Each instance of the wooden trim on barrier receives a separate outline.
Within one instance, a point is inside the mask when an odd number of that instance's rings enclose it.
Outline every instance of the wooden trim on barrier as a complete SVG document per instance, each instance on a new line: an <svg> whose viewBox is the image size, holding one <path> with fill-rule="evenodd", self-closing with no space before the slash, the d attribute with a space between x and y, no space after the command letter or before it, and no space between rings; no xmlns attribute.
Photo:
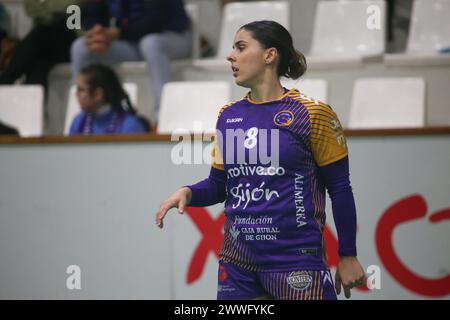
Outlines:
<svg viewBox="0 0 450 320"><path fill-rule="evenodd" d="M387 129L360 129L344 130L345 136L354 137L364 137L371 136L375 137L384 136L411 136L442 135L446 135L450 134L450 126L448 127L438 127L416 128L403 128L395 129L397 128Z"/></svg>
<svg viewBox="0 0 450 320"><path fill-rule="evenodd" d="M125 134L123 135L99 135L85 136L81 135L77 136L53 136L31 137L23 138L11 136L0 136L0 144L64 144L97 143L111 143L134 142L165 142L170 141L170 135L144 134Z"/></svg>
<svg viewBox="0 0 450 320"><path fill-rule="evenodd" d="M50 136L23 138L11 136L0 136L0 145L44 144L64 144L97 143L113 143L136 142L171 142L171 135L160 135L151 133L153 134L123 135L117 135L113 136L109 135L85 136L73 136L69 137L65 136ZM345 130L344 133L346 137L377 137L400 136L416 136L439 135L450 135L450 127L430 127L426 128L397 129L357 130ZM193 139L201 139L201 135L190 136Z"/></svg>

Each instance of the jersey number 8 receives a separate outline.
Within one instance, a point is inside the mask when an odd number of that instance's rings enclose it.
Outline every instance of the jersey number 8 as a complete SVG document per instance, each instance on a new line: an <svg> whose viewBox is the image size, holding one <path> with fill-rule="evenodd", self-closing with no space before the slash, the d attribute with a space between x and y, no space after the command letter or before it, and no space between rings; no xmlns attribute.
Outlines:
<svg viewBox="0 0 450 320"><path fill-rule="evenodd" d="M256 127L251 127L247 132L246 138L244 142L244 144L245 148L250 149L254 148L256 146L257 142L258 128Z"/></svg>

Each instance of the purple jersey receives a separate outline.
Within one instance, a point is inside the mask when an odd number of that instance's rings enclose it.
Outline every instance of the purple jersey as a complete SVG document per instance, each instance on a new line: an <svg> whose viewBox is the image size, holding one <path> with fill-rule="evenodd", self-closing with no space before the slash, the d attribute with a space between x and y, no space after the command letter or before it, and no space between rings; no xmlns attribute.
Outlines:
<svg viewBox="0 0 450 320"><path fill-rule="evenodd" d="M336 115L328 105L305 96L295 89L289 90L278 100L262 103L253 102L248 95L243 99L222 108L217 123L218 138L213 151L213 168L224 171L226 175L226 190L224 240L220 254L221 259L253 271L278 271L299 269L322 270L327 268L323 235L325 224L325 187L318 174L318 168L335 162L347 156L347 148L341 125Z"/></svg>

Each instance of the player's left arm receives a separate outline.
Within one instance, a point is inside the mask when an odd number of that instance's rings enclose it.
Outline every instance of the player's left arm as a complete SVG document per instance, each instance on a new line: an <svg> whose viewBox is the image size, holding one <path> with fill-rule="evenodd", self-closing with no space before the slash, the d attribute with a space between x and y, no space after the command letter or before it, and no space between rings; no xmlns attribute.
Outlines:
<svg viewBox="0 0 450 320"><path fill-rule="evenodd" d="M365 284L365 275L362 267L357 258L356 241L356 228L357 220L355 203L349 177L349 163L347 146L342 127L338 118L332 109L327 105L320 103L315 106L309 108L310 118L311 122L310 143L311 149L318 167L319 176L324 183L328 191L332 204L333 217L335 222L338 237L340 262L336 271L336 276L335 283L337 292L339 295L342 285L346 297L350 298L350 289L355 286Z"/></svg>
<svg viewBox="0 0 450 320"><path fill-rule="evenodd" d="M355 202L349 177L349 160L347 155L345 157L337 161L319 168L319 173L328 191L332 205L333 216L337 232L339 247L338 251L340 259L336 272L335 279L336 292L339 294L343 286L345 295L349 299L351 288L365 284L365 273L360 263L357 258L356 239L356 226L357 222Z"/></svg>

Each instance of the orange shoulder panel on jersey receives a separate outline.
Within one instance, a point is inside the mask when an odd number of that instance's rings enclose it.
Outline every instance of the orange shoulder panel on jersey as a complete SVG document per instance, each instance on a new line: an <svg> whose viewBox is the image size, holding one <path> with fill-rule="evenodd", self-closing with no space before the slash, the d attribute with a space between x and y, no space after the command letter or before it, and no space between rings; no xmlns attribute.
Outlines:
<svg viewBox="0 0 450 320"><path fill-rule="evenodd" d="M214 141L212 155L212 165L215 169L224 170L223 159L218 143L217 139L217 135L215 133L214 137ZM219 112L217 121L219 120L224 110L229 107L236 103L238 101L234 101L234 102L228 104L222 107ZM216 122L216 126L217 128L217 124Z"/></svg>
<svg viewBox="0 0 450 320"><path fill-rule="evenodd" d="M336 114L329 105L326 104L321 101L311 98L296 91L298 94L292 94L292 98L301 101L308 111L310 119L311 127L309 138L311 149L315 160L318 166L325 166L341 159L348 155L347 145L341 124Z"/></svg>

